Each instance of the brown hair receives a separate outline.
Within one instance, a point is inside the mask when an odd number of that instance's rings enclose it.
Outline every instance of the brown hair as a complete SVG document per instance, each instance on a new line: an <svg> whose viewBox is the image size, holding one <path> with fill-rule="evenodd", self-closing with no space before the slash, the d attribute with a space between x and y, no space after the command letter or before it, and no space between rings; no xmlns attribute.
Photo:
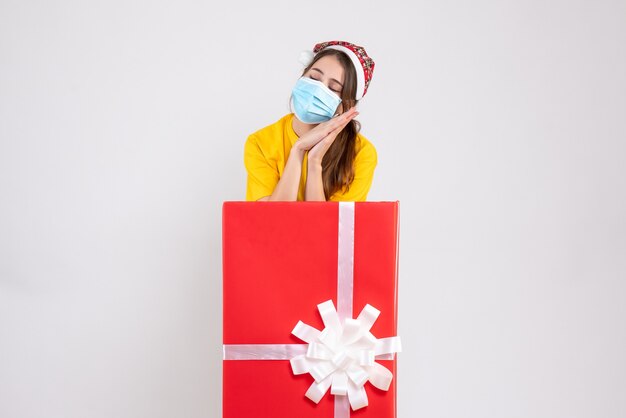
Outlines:
<svg viewBox="0 0 626 418"><path fill-rule="evenodd" d="M322 174L324 193L327 201L335 192L343 189L347 191L354 178L354 161L356 153L356 137L361 128L360 122L353 119L340 132L325 154L322 160ZM334 55L344 69L344 81L341 93L341 98L344 112L355 106L358 101L356 100L357 78L356 71L351 60L344 52L328 48L317 53L312 62L303 70L302 76L320 59L325 56Z"/></svg>

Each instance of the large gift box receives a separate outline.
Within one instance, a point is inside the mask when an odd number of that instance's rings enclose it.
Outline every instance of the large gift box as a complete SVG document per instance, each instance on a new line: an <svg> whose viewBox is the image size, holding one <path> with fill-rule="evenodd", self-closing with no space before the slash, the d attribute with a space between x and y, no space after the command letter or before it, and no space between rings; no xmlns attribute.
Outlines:
<svg viewBox="0 0 626 418"><path fill-rule="evenodd" d="M396 416L396 387L397 375L395 353L400 352L400 340L396 335L397 327L398 239L399 202L223 202L223 418L306 417L342 418L361 417L391 418Z"/></svg>

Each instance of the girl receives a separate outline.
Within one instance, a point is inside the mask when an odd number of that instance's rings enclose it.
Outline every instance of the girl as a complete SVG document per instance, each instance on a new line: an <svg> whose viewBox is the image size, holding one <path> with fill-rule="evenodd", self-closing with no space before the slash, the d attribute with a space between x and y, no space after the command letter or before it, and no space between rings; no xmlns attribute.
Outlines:
<svg viewBox="0 0 626 418"><path fill-rule="evenodd" d="M317 44L309 54L300 58L306 67L293 89L290 104L294 110L276 122L248 136L244 149L244 163L248 174L246 200L297 201L365 201L371 185L377 161L376 148L360 132L360 123L354 119L359 114L355 106L367 91L373 73L374 63L362 47L343 41L330 41Z"/></svg>

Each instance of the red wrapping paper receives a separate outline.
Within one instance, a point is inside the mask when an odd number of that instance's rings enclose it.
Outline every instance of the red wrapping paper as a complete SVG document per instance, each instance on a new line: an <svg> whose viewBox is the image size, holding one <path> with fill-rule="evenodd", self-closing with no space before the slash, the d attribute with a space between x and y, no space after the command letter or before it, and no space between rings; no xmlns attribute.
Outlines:
<svg viewBox="0 0 626 418"><path fill-rule="evenodd" d="M337 256L339 202L223 202L223 344L304 344L290 332L299 320L321 330L324 326L317 310L318 303L331 299L337 307ZM353 318L369 303L382 312L370 331L378 338L397 335L398 202L355 202ZM294 375L288 360L223 360L223 418L276 417L334 417L334 397L329 390L318 405L306 398L305 393L314 380L309 374ZM388 391L379 390L368 382L365 386L369 400L369 406L350 413L351 417L391 418L396 416L396 360L376 360L391 371L394 377Z"/></svg>

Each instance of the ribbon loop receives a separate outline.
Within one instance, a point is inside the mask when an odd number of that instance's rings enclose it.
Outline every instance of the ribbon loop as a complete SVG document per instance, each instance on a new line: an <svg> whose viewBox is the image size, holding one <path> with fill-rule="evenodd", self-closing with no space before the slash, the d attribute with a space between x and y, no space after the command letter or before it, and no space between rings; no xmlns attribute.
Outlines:
<svg viewBox="0 0 626 418"><path fill-rule="evenodd" d="M331 390L331 394L336 395L347 395L348 385L348 378L345 372L340 372L333 374L332 381Z"/></svg>
<svg viewBox="0 0 626 418"><path fill-rule="evenodd" d="M347 375L354 384L359 387L363 386L369 379L369 374L363 368L359 367L352 367L347 371Z"/></svg>
<svg viewBox="0 0 626 418"><path fill-rule="evenodd" d="M333 354L329 348L322 343L318 342L313 342L308 345L307 353L306 356L313 359L326 360L330 360Z"/></svg>
<svg viewBox="0 0 626 418"><path fill-rule="evenodd" d="M350 382L348 385L348 396L350 404L353 410L357 410L364 407L368 406L368 399L364 386L358 387Z"/></svg>
<svg viewBox="0 0 626 418"><path fill-rule="evenodd" d="M378 355L393 353L401 352L402 350L401 345L401 341L399 336L393 336L395 337L390 337L378 339L375 346L375 354Z"/></svg>
<svg viewBox="0 0 626 418"><path fill-rule="evenodd" d="M290 359L290 363L292 368L293 373L297 375L308 373L310 370L309 364L304 355L299 355Z"/></svg>
<svg viewBox="0 0 626 418"><path fill-rule="evenodd" d="M339 335L341 328L340 320L332 300L327 301L319 304L318 309L322 318L324 324L327 329L330 329L336 332L336 335Z"/></svg>
<svg viewBox="0 0 626 418"><path fill-rule="evenodd" d="M341 342L344 344L349 344L354 342L359 339L362 335L362 326L360 321L350 318L346 318L344 322L343 333L342 331Z"/></svg>
<svg viewBox="0 0 626 418"><path fill-rule="evenodd" d="M369 379L370 383L379 389L387 391L393 378L393 374L387 368L382 365L378 363L374 363L372 366L366 367L369 375Z"/></svg>
<svg viewBox="0 0 626 418"><path fill-rule="evenodd" d="M292 334L305 342L310 343L314 341L319 337L320 331L315 328L310 326L306 324L301 321L299 321L296 325L292 331Z"/></svg>
<svg viewBox="0 0 626 418"><path fill-rule="evenodd" d="M320 382L313 382L305 394L305 396L313 401L313 402L318 403L326 393L330 387L332 382L330 377Z"/></svg>
<svg viewBox="0 0 626 418"><path fill-rule="evenodd" d="M368 304L363 308L357 319L361 324L363 328L367 331L369 331L374 323L377 319L380 313L380 311L372 306Z"/></svg>

